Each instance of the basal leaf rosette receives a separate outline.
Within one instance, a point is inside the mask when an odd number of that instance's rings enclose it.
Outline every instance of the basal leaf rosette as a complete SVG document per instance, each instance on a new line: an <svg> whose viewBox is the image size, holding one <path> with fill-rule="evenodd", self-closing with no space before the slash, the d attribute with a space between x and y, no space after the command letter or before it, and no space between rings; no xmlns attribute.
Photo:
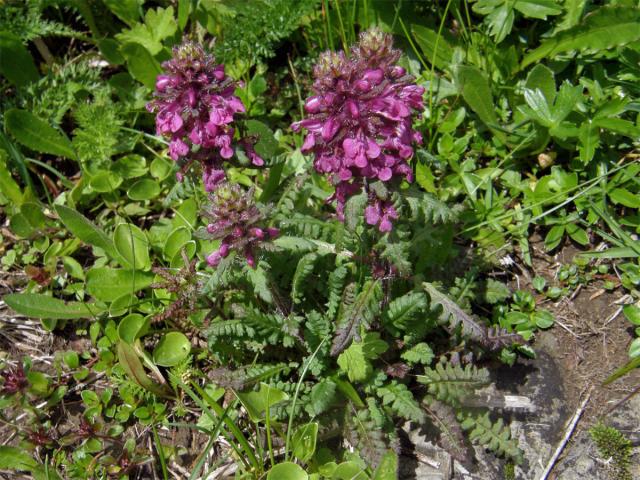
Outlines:
<svg viewBox="0 0 640 480"><path fill-rule="evenodd" d="M412 128L412 119L424 109L422 96L425 88L415 84L415 79L396 63L401 53L392 48L392 37L376 28L361 33L358 43L352 47L348 56L343 52L324 52L314 70L313 95L306 100L305 107L308 117L291 125L294 131L305 129L307 133L301 150L305 153L314 153L314 168L320 173L327 174L335 187L335 193L329 200L335 200L338 217L344 220L344 206L349 197L365 189L370 200L365 212L365 219L369 225L376 225L381 232L389 232L398 215L389 198L370 195L369 182L380 181L387 185L398 184L401 179L412 182L413 176L409 161L414 152L413 144L422 142L421 134Z"/></svg>
<svg viewBox="0 0 640 480"><path fill-rule="evenodd" d="M190 42L186 42L173 49L173 57L162 64L165 72L157 77L154 99L146 106L149 111L156 113L156 130L158 134L169 138L169 156L182 166L180 176L195 161L201 162L204 186L207 191L213 191L226 177L221 163L233 157L234 120L236 115L246 111L242 101L233 93L238 84L226 75L224 65L216 63L214 57L206 53L200 45ZM260 166L265 163L250 147L249 157L254 165Z"/></svg>

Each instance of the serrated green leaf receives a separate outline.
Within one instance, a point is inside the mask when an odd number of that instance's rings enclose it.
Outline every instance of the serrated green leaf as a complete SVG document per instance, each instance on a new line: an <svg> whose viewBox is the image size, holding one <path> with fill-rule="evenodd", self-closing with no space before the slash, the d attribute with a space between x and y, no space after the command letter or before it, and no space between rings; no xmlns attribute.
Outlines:
<svg viewBox="0 0 640 480"><path fill-rule="evenodd" d="M573 50L602 50L629 43L640 39L640 9L636 7L621 6L605 6L586 16L582 23L566 30L561 31L552 37L544 41L541 46L527 54L522 61L520 69L524 69L529 65L545 58L551 58L558 54Z"/></svg>
<svg viewBox="0 0 640 480"><path fill-rule="evenodd" d="M121 51L127 61L128 68L131 75L137 80L144 84L150 90L154 89L157 76L163 72L159 63L143 45L136 43L127 43L121 46Z"/></svg>
<svg viewBox="0 0 640 480"><path fill-rule="evenodd" d="M23 45L19 37L7 31L2 31L0 34L0 74L4 75L10 83L16 86L21 87L38 80L40 76L29 50Z"/></svg>
<svg viewBox="0 0 640 480"><path fill-rule="evenodd" d="M623 205L624 206L637 209L640 208L640 195L631 193L630 191L624 188L616 188L609 192L609 196L614 203Z"/></svg>
<svg viewBox="0 0 640 480"><path fill-rule="evenodd" d="M75 159L76 155L71 142L64 134L56 130L47 123L26 110L10 109L5 114L4 120L6 129L13 135L18 142L31 149L41 153L56 155L71 159Z"/></svg>

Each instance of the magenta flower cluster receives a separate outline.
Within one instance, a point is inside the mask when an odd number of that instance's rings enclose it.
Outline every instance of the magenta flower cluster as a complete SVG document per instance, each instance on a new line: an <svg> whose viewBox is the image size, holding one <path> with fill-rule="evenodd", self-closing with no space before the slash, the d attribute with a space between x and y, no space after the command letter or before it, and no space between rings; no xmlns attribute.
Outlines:
<svg viewBox="0 0 640 480"><path fill-rule="evenodd" d="M269 227L265 228L261 226L265 216L257 207L253 198L253 189L245 191L237 185L232 185L225 183L219 186L214 194L210 195L210 202L204 214L210 221L207 227L209 238L222 240L219 248L207 257L208 264L215 267L233 251L243 254L249 266L255 267L255 251L261 243L276 238L279 233L278 229Z"/></svg>
<svg viewBox="0 0 640 480"><path fill-rule="evenodd" d="M414 84L414 78L396 64L401 52L392 48L392 37L376 28L361 33L358 43L351 48L350 54L329 52L322 54L314 70L313 96L306 100L305 107L308 117L292 125L293 131L308 130L301 151L315 154L314 167L320 173L328 174L336 189L335 194L329 199L336 200L338 217L344 219L344 206L349 197L365 189L369 195L369 204L364 214L368 224L375 225L383 232L390 231L398 214L388 198L379 198L367 188L368 183L378 180L387 184L401 177L412 182L412 170L408 162L413 154L413 144L422 142L421 134L412 128L412 115L424 109L422 96L425 88Z"/></svg>
<svg viewBox="0 0 640 480"><path fill-rule="evenodd" d="M237 84L225 74L224 65L216 64L213 57L205 52L201 46L189 41L173 49L173 58L163 63L165 73L157 77L154 99L147 105L148 110L156 113L156 124L157 134L170 138L169 151L171 158L184 164L182 171L186 170L195 159L202 163L203 179L206 190L211 192L226 177L221 163L235 155L232 146L234 131L232 124L236 114L245 112L245 108L241 100L233 94ZM254 165L259 166L264 164L263 160L251 149L249 157Z"/></svg>

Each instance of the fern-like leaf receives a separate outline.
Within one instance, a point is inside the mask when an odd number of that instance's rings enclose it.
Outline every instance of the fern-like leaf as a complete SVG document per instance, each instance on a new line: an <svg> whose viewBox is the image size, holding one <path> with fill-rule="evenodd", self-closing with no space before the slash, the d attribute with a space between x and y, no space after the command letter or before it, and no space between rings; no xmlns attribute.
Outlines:
<svg viewBox="0 0 640 480"><path fill-rule="evenodd" d="M460 326L464 335L475 341L482 343L486 341L487 333L486 328L477 322L446 295L442 293L432 284L428 282L423 282L423 287L430 297L432 303L440 305L442 309L441 320L450 325L449 329L452 331L459 326Z"/></svg>
<svg viewBox="0 0 640 480"><path fill-rule="evenodd" d="M309 276L310 276L314 269L319 256L313 251L302 256L298 263L292 280L291 297L292 301L297 304L301 302L302 292Z"/></svg>
<svg viewBox="0 0 640 480"><path fill-rule="evenodd" d="M383 456L389 448L389 437L381 427L372 417L371 412L367 409L362 409L356 412L348 412L345 416L345 428L344 435L347 441L360 453L361 457L367 459L367 462L373 469L378 465Z"/></svg>
<svg viewBox="0 0 640 480"><path fill-rule="evenodd" d="M472 455L465 443L463 435L463 431L457 419L453 408L431 397L424 402L424 407L428 415L440 433L439 443L450 455L461 463L465 463Z"/></svg>
<svg viewBox="0 0 640 480"><path fill-rule="evenodd" d="M405 195L405 200L409 205L411 212L411 219L415 221L420 220L426 223L452 223L457 221L460 211L460 207L456 207L452 208L435 197L427 193L414 190L410 190Z"/></svg>
<svg viewBox="0 0 640 480"><path fill-rule="evenodd" d="M392 333L406 330L409 325L415 318L426 310L428 304L426 296L423 292L410 292L391 301L384 313L383 318L385 325L391 327Z"/></svg>
<svg viewBox="0 0 640 480"><path fill-rule="evenodd" d="M462 421L461 425L462 429L469 432L469 437L472 442L481 446L499 455L508 457L518 463L522 462L523 453L519 448L516 441L511 438L510 428L505 424L500 417L494 424L489 417L489 412L484 414L475 416L470 414L466 415L460 414L459 417Z"/></svg>
<svg viewBox="0 0 640 480"><path fill-rule="evenodd" d="M340 354L343 350L347 348L352 339L356 336L361 325L368 328L375 316L379 311L380 305L381 289L378 281L369 281L361 292L353 299L357 287L352 283L345 288L343 300L339 311L336 332L332 345L331 354L333 356Z"/></svg>
<svg viewBox="0 0 640 480"><path fill-rule="evenodd" d="M425 416L424 412L406 385L394 380L384 386L377 389L377 395L381 398L384 405L389 407L396 415L411 421L422 422Z"/></svg>
<svg viewBox="0 0 640 480"><path fill-rule="evenodd" d="M460 405L462 399L467 395L471 395L478 388L485 386L489 383L489 375L488 370L468 364L463 368L459 365L454 365L449 362L439 361L435 368L426 368L424 375L418 377L419 382L427 385L429 393L439 400L454 406Z"/></svg>
<svg viewBox="0 0 640 480"><path fill-rule="evenodd" d="M299 325L302 318L292 315L285 316L277 313L264 313L254 308L246 307L242 307L238 305L233 306L235 315L241 318L245 324L250 325L260 337L261 337L268 343L274 345L281 344L285 347L291 347L299 337Z"/></svg>
<svg viewBox="0 0 640 480"><path fill-rule="evenodd" d="M212 322L209 326L206 333L210 343L213 343L223 337L227 343L231 343L234 340L249 338L253 338L255 335L255 329L241 320L242 319L235 319L231 320L221 320Z"/></svg>
<svg viewBox="0 0 640 480"><path fill-rule="evenodd" d="M342 298L345 283L348 273L346 266L341 266L330 272L328 280L328 298L326 315L329 319L333 320L337 314Z"/></svg>

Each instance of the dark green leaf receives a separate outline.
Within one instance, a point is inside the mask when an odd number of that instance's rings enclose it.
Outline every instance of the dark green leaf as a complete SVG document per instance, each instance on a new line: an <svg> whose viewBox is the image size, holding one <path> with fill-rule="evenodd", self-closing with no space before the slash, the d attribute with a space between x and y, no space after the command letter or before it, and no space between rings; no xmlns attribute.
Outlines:
<svg viewBox="0 0 640 480"><path fill-rule="evenodd" d="M30 53L18 37L7 31L2 31L0 34L0 74L4 75L11 83L19 87L26 85L39 79L39 73Z"/></svg>
<svg viewBox="0 0 640 480"><path fill-rule="evenodd" d="M47 153L73 159L77 158L70 140L64 134L56 130L47 123L26 110L11 109L5 113L5 126L10 133L15 137L17 141L31 149L41 153Z"/></svg>

